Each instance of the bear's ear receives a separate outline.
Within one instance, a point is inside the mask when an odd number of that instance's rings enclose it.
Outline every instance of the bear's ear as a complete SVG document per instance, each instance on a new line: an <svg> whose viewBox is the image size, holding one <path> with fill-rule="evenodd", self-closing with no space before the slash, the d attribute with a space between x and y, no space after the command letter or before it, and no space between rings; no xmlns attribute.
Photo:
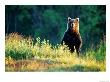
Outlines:
<svg viewBox="0 0 110 82"><path fill-rule="evenodd" d="M79 23L79 18L77 18L76 19Z"/></svg>
<svg viewBox="0 0 110 82"><path fill-rule="evenodd" d="M70 19L72 18L68 17L68 21L72 20Z"/></svg>

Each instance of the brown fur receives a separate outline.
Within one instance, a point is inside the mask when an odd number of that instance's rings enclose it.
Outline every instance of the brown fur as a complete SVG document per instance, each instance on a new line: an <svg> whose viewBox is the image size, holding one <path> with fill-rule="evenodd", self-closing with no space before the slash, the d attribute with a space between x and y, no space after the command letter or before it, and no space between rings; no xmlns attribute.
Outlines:
<svg viewBox="0 0 110 82"><path fill-rule="evenodd" d="M79 31L79 18L73 19L72 20L69 16L68 18L68 24L67 22L68 27L67 31L65 33L61 43L63 44L63 42L68 46L71 52L75 52L74 51L76 48L76 51L79 57L79 53L81 50L82 45L82 41ZM74 48L75 45L75 49Z"/></svg>

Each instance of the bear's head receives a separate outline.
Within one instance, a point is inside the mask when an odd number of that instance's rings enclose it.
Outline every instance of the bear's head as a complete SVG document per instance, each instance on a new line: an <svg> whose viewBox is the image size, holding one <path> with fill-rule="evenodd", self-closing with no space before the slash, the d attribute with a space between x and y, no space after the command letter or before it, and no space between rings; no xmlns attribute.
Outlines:
<svg viewBox="0 0 110 82"><path fill-rule="evenodd" d="M68 21L67 26L68 24L68 29L72 31L73 32L79 33L79 18L72 19L69 17L68 16Z"/></svg>

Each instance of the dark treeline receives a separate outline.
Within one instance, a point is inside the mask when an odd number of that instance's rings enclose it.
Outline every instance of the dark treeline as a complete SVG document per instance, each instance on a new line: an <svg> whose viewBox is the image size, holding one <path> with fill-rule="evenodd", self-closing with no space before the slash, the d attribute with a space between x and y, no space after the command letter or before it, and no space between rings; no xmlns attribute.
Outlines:
<svg viewBox="0 0 110 82"><path fill-rule="evenodd" d="M6 5L5 8L5 34L8 34L13 32L17 32L25 36L31 36L34 38L40 37L41 39L45 39L50 41L53 44L58 44L60 43L64 33L67 28L67 18L69 17L74 18L78 17L80 21L80 31L83 41L83 49L85 49L91 47L96 47L98 43L99 44L102 39L103 41L104 36L106 36L106 6L104 5L80 5L60 5L62 6L54 5L37 5L39 6L31 5Z"/></svg>

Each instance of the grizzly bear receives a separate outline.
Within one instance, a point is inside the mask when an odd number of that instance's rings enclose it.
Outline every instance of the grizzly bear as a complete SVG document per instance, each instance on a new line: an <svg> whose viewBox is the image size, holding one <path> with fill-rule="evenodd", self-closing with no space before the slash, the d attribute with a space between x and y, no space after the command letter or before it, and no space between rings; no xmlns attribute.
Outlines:
<svg viewBox="0 0 110 82"><path fill-rule="evenodd" d="M73 52L74 52L75 48L76 50L78 57L81 50L82 45L82 41L79 31L79 18L72 19L69 17L68 16L67 29L61 42L62 45L63 43L68 46L70 51Z"/></svg>

